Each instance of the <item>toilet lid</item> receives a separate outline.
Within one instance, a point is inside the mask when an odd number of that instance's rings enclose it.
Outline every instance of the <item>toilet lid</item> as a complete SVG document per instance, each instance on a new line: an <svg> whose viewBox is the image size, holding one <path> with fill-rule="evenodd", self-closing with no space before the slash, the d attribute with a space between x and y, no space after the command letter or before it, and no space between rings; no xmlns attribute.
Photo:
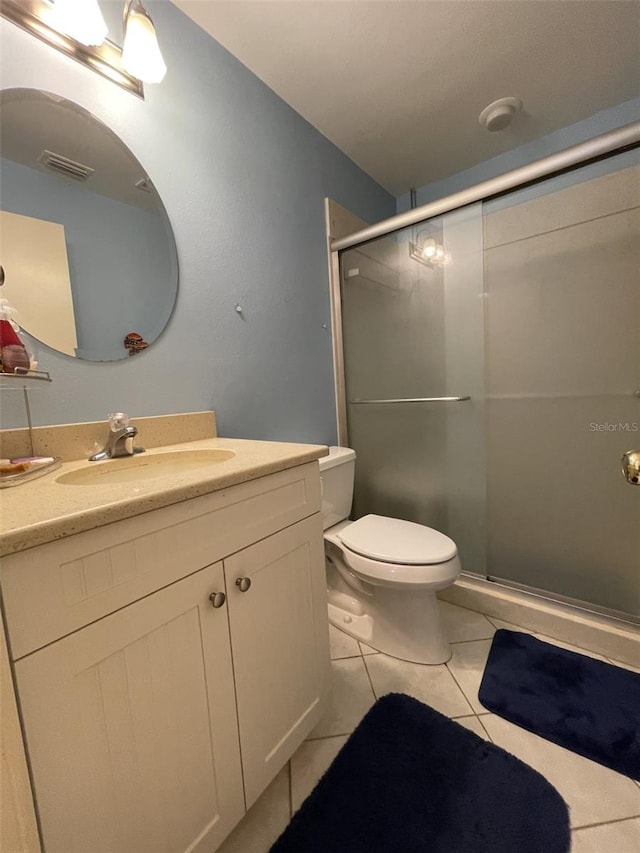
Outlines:
<svg viewBox="0 0 640 853"><path fill-rule="evenodd" d="M427 565L445 562L456 556L457 552L456 544L444 534L423 525L403 520L373 515L367 515L349 525L337 535L346 547L363 556L384 562L412 565Z"/></svg>

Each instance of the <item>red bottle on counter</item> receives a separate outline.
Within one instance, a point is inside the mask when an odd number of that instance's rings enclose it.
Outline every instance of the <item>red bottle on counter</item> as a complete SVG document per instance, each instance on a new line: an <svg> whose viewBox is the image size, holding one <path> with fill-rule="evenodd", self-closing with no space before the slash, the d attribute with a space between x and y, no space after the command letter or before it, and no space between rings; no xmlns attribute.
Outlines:
<svg viewBox="0 0 640 853"><path fill-rule="evenodd" d="M11 310L4 299L0 302L0 370L5 373L14 373L16 368L23 368L28 370L30 366L30 359L23 344L8 318Z"/></svg>

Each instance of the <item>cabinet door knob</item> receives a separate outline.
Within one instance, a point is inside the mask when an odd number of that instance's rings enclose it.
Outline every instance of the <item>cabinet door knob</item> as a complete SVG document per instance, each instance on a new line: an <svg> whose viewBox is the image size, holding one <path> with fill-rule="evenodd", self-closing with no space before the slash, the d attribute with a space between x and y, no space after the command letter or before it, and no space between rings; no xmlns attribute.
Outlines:
<svg viewBox="0 0 640 853"><path fill-rule="evenodd" d="M223 606L226 600L226 595L222 592L212 592L209 596L209 600L214 608L219 608Z"/></svg>
<svg viewBox="0 0 640 853"><path fill-rule="evenodd" d="M251 586L251 579L248 577L240 577L236 579L235 584L242 593L248 591Z"/></svg>

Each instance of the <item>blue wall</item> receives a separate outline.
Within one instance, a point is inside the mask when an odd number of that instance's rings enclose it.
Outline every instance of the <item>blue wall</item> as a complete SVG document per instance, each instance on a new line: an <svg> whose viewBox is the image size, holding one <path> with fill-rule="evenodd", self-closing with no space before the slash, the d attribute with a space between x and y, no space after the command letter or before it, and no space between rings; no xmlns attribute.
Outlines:
<svg viewBox="0 0 640 853"><path fill-rule="evenodd" d="M79 103L111 127L139 159L160 193L174 228L180 265L180 284L176 308L165 333L149 350L134 359L106 364L83 363L40 346L40 363L54 375L53 385L30 394L34 422L40 424L103 419L108 411L125 411L137 416L215 408L221 435L330 443L336 441L328 282L323 199L328 195L367 221L376 221L394 214L396 201L227 52L168 1L146 3L154 19L169 70L163 84L147 87L143 102L0 19L2 88L29 87L50 90ZM18 393L2 397L3 426L23 426L25 421Z"/></svg>
<svg viewBox="0 0 640 853"><path fill-rule="evenodd" d="M416 189L417 206L437 200L535 161L640 119L640 97L597 113L586 119L483 162L469 169ZM571 184L574 179L569 175L554 180L548 189L552 191ZM397 201L397 214L410 209L410 194L405 192ZM533 188L526 191L527 195L518 197L518 201L526 200L546 190ZM599 164L592 168L589 178L606 172L607 165ZM637 161L633 153L629 158L629 164ZM511 202L501 200L502 206Z"/></svg>

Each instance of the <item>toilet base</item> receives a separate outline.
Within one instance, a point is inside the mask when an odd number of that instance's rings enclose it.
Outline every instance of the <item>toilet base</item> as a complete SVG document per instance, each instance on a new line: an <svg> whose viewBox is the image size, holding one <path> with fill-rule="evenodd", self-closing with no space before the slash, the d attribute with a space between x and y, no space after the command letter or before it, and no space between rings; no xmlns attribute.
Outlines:
<svg viewBox="0 0 640 853"><path fill-rule="evenodd" d="M438 603L434 592L423 591L417 592L398 591L382 587L372 587L373 594L365 599L328 587L328 600L329 622L350 636L388 655L410 662L435 665L446 663L451 658L451 650L442 633Z"/></svg>

